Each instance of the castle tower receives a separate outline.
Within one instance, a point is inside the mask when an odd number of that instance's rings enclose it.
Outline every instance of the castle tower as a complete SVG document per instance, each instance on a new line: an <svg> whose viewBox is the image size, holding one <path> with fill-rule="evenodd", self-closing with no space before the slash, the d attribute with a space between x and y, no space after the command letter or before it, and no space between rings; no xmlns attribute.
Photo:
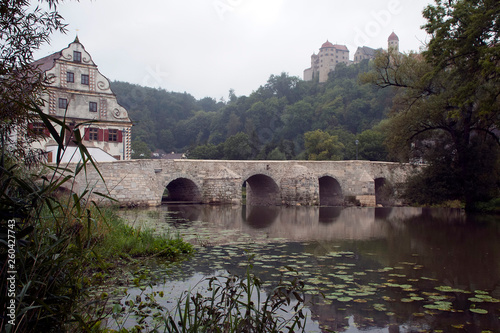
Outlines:
<svg viewBox="0 0 500 333"><path fill-rule="evenodd" d="M390 36L388 38L388 50L394 49L397 52L399 52L399 39L397 35L393 32L392 32Z"/></svg>

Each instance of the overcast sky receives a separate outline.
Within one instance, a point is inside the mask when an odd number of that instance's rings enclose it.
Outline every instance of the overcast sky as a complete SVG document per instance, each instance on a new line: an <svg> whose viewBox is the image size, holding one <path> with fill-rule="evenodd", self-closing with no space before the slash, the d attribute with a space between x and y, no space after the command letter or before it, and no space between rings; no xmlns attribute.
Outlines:
<svg viewBox="0 0 500 333"><path fill-rule="evenodd" d="M418 49L429 39L420 27L425 23L421 13L425 6L434 1L428 0L200 0L81 0L61 3L58 9L69 25L67 34L54 34L50 45L45 46L34 55L39 58L63 49L74 40L76 34L97 65L101 73L111 80L117 80L179 92L188 92L197 98L210 97L227 99L229 89L234 89L237 96L248 95L266 82L271 74L278 75L282 72L302 78L304 69L310 67L310 55L318 50L326 40L348 46L351 61L358 46L368 46L374 48L387 48L387 38L393 31L400 37L400 51L407 52Z"/></svg>

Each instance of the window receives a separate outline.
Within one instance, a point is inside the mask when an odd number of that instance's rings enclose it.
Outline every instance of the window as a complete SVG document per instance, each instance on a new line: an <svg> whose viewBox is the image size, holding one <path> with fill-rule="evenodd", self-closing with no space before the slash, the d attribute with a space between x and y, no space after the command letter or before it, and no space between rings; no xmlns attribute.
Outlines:
<svg viewBox="0 0 500 333"><path fill-rule="evenodd" d="M93 141L98 141L99 137L99 129L97 128L89 128L88 131L88 140Z"/></svg>
<svg viewBox="0 0 500 333"><path fill-rule="evenodd" d="M89 75L85 74L82 74L81 77L81 84L85 85L89 85Z"/></svg>
<svg viewBox="0 0 500 333"><path fill-rule="evenodd" d="M74 81L74 73L72 72L67 72L67 82L73 83Z"/></svg>
<svg viewBox="0 0 500 333"><path fill-rule="evenodd" d="M108 132L108 141L111 142L118 142L118 130L116 129L109 129Z"/></svg>
<svg viewBox="0 0 500 333"><path fill-rule="evenodd" d="M73 51L73 58L74 62L81 62L81 52L77 51Z"/></svg>
<svg viewBox="0 0 500 333"><path fill-rule="evenodd" d="M92 112L97 112L97 102L89 102L89 111Z"/></svg>
<svg viewBox="0 0 500 333"><path fill-rule="evenodd" d="M43 123L35 122L37 123L33 123L31 129L33 133L33 134L38 135L44 135L45 133L45 126Z"/></svg>
<svg viewBox="0 0 500 333"><path fill-rule="evenodd" d="M66 109L68 105L68 103L67 99L63 98L59 98L59 108Z"/></svg>

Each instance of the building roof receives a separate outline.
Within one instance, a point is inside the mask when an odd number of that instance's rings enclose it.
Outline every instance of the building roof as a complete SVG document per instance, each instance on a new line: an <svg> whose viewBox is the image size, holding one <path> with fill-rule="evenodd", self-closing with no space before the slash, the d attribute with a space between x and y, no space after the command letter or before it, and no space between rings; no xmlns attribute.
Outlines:
<svg viewBox="0 0 500 333"><path fill-rule="evenodd" d="M335 49L344 51L348 51L348 48L344 45L335 44L334 47Z"/></svg>
<svg viewBox="0 0 500 333"><path fill-rule="evenodd" d="M399 41L399 39L397 35L396 35L393 31L389 37L388 36L388 41L395 40Z"/></svg>
<svg viewBox="0 0 500 333"><path fill-rule="evenodd" d="M325 43L323 43L320 49L329 48L334 48L338 50L347 51L348 51L347 47L344 45L333 44L327 40Z"/></svg>
<svg viewBox="0 0 500 333"><path fill-rule="evenodd" d="M321 48L332 48L335 46L332 43L327 40L326 42L322 44Z"/></svg>
<svg viewBox="0 0 500 333"><path fill-rule="evenodd" d="M357 52L358 54L358 52L362 53L367 56L374 57L376 52L379 51L383 50L381 49L375 49L365 46L361 47L358 47Z"/></svg>
<svg viewBox="0 0 500 333"><path fill-rule="evenodd" d="M54 62L61 57L62 53L63 52L59 51L43 58L37 60L32 63L33 66L44 72L48 71L49 70L54 67Z"/></svg>

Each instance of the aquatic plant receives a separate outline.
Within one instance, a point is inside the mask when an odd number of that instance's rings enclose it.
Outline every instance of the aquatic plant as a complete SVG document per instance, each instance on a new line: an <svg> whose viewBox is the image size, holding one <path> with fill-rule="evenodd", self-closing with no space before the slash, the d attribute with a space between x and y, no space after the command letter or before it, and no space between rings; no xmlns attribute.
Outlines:
<svg viewBox="0 0 500 333"><path fill-rule="evenodd" d="M268 293L266 298L262 301L262 282L256 276L251 273L251 265L243 278L235 275L208 278L210 295L206 295L200 292L187 292L178 301L176 308L165 317L165 331L178 333L197 332L295 332L304 332L306 318L303 312L304 302L304 283L297 277L289 281L280 280L279 284Z"/></svg>
<svg viewBox="0 0 500 333"><path fill-rule="evenodd" d="M165 302L161 298L165 296L163 291L155 291L153 286L149 285L151 292L146 293L147 286L140 287L141 292L134 296L127 292L126 300L113 306L113 312L104 331L109 332L133 332L140 331L178 333L213 332L253 332L257 333L276 332L305 332L306 317L304 313L304 283L296 276L288 280L281 279L273 288L269 286L270 290L265 290L262 281L252 273L253 269L252 264L247 264L246 274L239 276L235 274L223 274L207 277L198 282L192 289L183 292L171 308L167 305L170 301Z"/></svg>

